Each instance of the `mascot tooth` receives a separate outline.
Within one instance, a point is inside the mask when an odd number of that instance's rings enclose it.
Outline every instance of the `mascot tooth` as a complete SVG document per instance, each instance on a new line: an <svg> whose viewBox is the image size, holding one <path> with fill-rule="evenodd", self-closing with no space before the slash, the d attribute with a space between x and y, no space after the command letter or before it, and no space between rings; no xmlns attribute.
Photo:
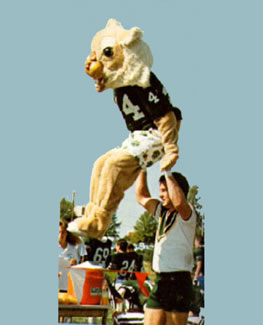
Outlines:
<svg viewBox="0 0 263 325"><path fill-rule="evenodd" d="M150 48L142 39L143 33L140 28L134 27L128 30L124 29L121 24L114 19L110 19L105 28L97 33L94 37L91 44L91 52L85 63L85 71L95 82L96 91L101 92L109 88L113 89L114 98L130 132L129 136L122 144L120 148L113 149L102 156L94 163L90 186L90 201L86 207L85 216L77 219L69 224L68 230L90 237L102 238L110 224L112 215L117 209L120 202L124 196L124 192L134 183L140 171L160 160L161 171L172 169L178 158L178 133L182 117L179 109L172 106L169 96L161 83L151 70L153 59Z"/></svg>

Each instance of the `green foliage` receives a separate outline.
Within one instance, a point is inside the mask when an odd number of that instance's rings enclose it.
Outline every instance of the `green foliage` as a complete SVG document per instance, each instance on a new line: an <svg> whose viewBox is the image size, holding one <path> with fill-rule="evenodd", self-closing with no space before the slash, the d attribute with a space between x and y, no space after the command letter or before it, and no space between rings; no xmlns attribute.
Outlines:
<svg viewBox="0 0 263 325"><path fill-rule="evenodd" d="M124 236L124 240L125 239L129 242L133 244L137 244L140 240L140 239L137 232L135 230L134 232L130 231L129 233Z"/></svg>
<svg viewBox="0 0 263 325"><path fill-rule="evenodd" d="M147 244L149 244L154 243L156 230L157 230L157 223L153 216L148 212L146 210L139 218L136 223L134 227L135 231L135 237L138 243L139 242L143 242Z"/></svg>
<svg viewBox="0 0 263 325"><path fill-rule="evenodd" d="M105 235L110 237L119 238L119 229L121 225L121 222L118 222L117 219L116 213L114 213L112 217L112 219L109 227Z"/></svg>
<svg viewBox="0 0 263 325"><path fill-rule="evenodd" d="M188 197L187 198L190 204L191 203L195 209L197 213L198 218L196 232L197 235L204 235L204 221L205 215L201 213L202 205L199 203L200 197L196 196L198 195L198 187L196 184L189 189Z"/></svg>
<svg viewBox="0 0 263 325"><path fill-rule="evenodd" d="M72 219L73 213L73 202L69 201L64 198L62 198L60 202L60 218L67 219L65 220L70 221Z"/></svg>
<svg viewBox="0 0 263 325"><path fill-rule="evenodd" d="M143 260L147 262L152 262L153 254L153 249L148 249L144 250L143 256Z"/></svg>
<svg viewBox="0 0 263 325"><path fill-rule="evenodd" d="M200 197L197 197L199 187L196 185L192 186L189 190L188 196L187 198L190 203L194 206L196 210L200 210L202 209L202 205L199 203Z"/></svg>

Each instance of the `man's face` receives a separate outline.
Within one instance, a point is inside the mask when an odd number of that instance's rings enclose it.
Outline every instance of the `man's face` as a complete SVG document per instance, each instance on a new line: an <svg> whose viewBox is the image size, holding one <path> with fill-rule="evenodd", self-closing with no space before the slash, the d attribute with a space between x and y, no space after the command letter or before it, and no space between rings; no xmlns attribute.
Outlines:
<svg viewBox="0 0 263 325"><path fill-rule="evenodd" d="M162 204L165 208L170 209L168 208L173 208L173 206L169 196L167 187L165 183L160 183L160 194L159 196L162 202Z"/></svg>
<svg viewBox="0 0 263 325"><path fill-rule="evenodd" d="M66 239L67 234L66 230L63 226L59 226L59 242L65 241Z"/></svg>
<svg viewBox="0 0 263 325"><path fill-rule="evenodd" d="M116 244L116 251L119 252L120 252L120 248L119 244Z"/></svg>

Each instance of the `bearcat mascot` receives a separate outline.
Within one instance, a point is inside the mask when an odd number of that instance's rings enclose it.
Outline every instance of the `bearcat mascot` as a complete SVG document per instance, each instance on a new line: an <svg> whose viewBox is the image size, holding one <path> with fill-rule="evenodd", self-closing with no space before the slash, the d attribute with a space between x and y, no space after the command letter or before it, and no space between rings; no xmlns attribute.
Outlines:
<svg viewBox="0 0 263 325"><path fill-rule="evenodd" d="M129 30L124 29L121 24L114 19L110 19L105 28L97 33L92 40L91 51L85 62L85 72L95 80L95 87L98 92L102 92L107 89L112 88L114 92L114 101L118 106L130 133L128 138L122 144L120 148L115 148L97 159L94 165L91 177L90 192L90 202L86 205L85 215L69 224L69 231L81 233L86 236L96 238L102 238L110 224L112 215L117 209L120 202L124 196L124 192L134 183L141 169L145 169L160 160L161 171L170 170L178 158L178 147L177 142L181 119L181 113L179 109L172 106L168 95L164 87L151 70L153 59L149 46L142 40L143 33L140 28L134 27Z"/></svg>

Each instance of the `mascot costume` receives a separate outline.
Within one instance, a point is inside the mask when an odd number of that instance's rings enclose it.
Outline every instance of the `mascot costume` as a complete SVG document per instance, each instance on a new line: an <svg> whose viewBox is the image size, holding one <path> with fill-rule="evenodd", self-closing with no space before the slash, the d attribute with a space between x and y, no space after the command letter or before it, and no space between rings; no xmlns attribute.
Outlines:
<svg viewBox="0 0 263 325"><path fill-rule="evenodd" d="M124 196L124 192L134 183L140 171L160 160L161 171L170 170L178 158L178 147L177 142L181 119L181 113L179 109L172 106L168 95L164 87L151 70L153 60L150 48L142 39L143 33L141 29L137 27L127 30L123 28L121 24L114 19L110 19L105 28L97 33L92 40L91 51L85 62L85 72L95 80L95 86L98 93L110 88L114 90L114 101L118 106L130 133L128 138L122 144L120 148L113 149L102 156L95 162L91 176L90 193L90 201L86 207L85 216L75 219L69 226L68 230L92 238L102 238L110 224L112 215L117 209L120 202Z"/></svg>

